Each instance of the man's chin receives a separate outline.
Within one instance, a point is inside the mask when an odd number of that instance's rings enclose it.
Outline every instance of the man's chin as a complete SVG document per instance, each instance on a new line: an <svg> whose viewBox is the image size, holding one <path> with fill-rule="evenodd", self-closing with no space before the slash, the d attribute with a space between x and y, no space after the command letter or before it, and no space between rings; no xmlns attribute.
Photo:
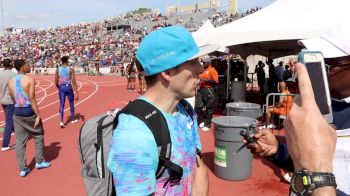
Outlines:
<svg viewBox="0 0 350 196"><path fill-rule="evenodd" d="M340 99L338 100L344 99L350 97L350 90L343 91L339 92L338 90L330 90L331 97L333 98Z"/></svg>

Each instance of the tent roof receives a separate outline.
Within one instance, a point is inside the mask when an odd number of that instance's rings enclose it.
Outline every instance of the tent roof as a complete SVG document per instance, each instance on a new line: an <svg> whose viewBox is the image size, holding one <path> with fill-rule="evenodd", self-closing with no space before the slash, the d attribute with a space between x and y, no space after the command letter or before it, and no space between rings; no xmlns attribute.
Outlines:
<svg viewBox="0 0 350 196"><path fill-rule="evenodd" d="M259 11L235 21L218 27L211 33L207 33L201 37L206 37L207 43L213 43L229 47L234 50L238 45L242 45L246 44L245 47L252 47L249 51L257 54L253 49L261 46L260 52L266 50L262 53L267 53L271 50L289 50L294 51L300 48L295 40L317 37L323 34L329 29L347 19L350 15L348 11L350 4L350 0L334 0L330 1L322 0L278 0ZM280 45L275 47L272 41L278 41ZM283 40L286 40L287 46L283 47ZM263 43L271 43L269 44L261 44ZM271 47L269 48L261 48L263 47Z"/></svg>
<svg viewBox="0 0 350 196"><path fill-rule="evenodd" d="M214 25L213 25L209 19L207 19L204 23L195 33L204 33L215 29Z"/></svg>
<svg viewBox="0 0 350 196"><path fill-rule="evenodd" d="M209 19L204 22L204 23L196 32L192 33L192 35L194 39L198 46L203 46L208 44L208 40L206 37L207 33L213 32L215 29L214 25L213 25ZM218 54L222 53L225 54L229 53L229 49L224 46L219 45L221 46L220 47L217 51Z"/></svg>

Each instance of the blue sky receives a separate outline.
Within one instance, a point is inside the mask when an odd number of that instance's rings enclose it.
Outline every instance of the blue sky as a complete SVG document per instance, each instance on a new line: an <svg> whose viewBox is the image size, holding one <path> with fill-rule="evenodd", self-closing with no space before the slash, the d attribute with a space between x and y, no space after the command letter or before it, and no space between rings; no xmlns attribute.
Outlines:
<svg viewBox="0 0 350 196"><path fill-rule="evenodd" d="M5 27L13 26L18 27L43 28L61 26L80 23L81 22L86 22L97 21L111 16L115 16L140 7L154 8L158 8L163 12L165 7L177 4L177 0L98 0L1 0L3 3L3 7L4 13L0 13L0 28L2 31L2 14L4 15ZM265 6L276 0L239 0L238 6L238 10L245 10L252 7L259 6ZM197 0L178 0L180 5L187 5L197 2ZM221 0L221 5L224 7L228 5L228 0ZM207 0L202 0L198 2L209 1Z"/></svg>

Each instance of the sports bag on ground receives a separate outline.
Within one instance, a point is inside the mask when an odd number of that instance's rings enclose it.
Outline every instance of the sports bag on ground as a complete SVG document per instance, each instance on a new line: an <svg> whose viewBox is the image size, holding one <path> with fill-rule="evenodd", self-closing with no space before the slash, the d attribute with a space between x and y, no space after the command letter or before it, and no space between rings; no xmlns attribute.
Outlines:
<svg viewBox="0 0 350 196"><path fill-rule="evenodd" d="M170 161L171 153L171 141L168 126L165 118L157 108L151 104L141 99L137 99L126 106L115 114L116 112L101 114L86 121L83 125L80 130L78 145L82 166L81 172L88 196L108 196L115 195L115 190L113 185L112 174L107 167L107 160L113 132L118 123L118 116L122 113L132 115L143 121L153 133L158 148L159 160L158 167L155 175L157 180L168 169L171 175L168 181L172 181L181 180L183 172L182 167ZM183 100L180 102L184 107L193 120L193 114L195 114L193 109L187 101Z"/></svg>

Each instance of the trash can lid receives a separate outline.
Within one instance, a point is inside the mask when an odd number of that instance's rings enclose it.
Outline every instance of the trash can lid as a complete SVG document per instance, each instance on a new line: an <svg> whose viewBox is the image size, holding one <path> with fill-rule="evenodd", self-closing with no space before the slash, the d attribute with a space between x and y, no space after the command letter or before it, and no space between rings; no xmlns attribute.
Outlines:
<svg viewBox="0 0 350 196"><path fill-rule="evenodd" d="M227 102L226 107L232 108L247 109L260 109L260 105L255 103L243 102L230 102L232 103L228 103Z"/></svg>
<svg viewBox="0 0 350 196"><path fill-rule="evenodd" d="M218 125L228 127L249 127L253 125L256 125L257 121L256 119L247 117L235 116L222 116L218 117L214 117L212 120L212 122L216 125Z"/></svg>

